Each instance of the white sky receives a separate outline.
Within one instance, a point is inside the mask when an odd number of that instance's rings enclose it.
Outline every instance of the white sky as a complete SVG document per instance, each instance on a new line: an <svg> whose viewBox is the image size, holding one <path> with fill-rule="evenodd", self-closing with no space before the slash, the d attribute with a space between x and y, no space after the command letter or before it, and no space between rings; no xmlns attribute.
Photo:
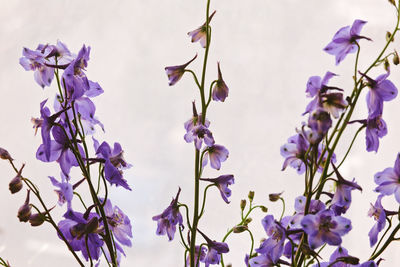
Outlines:
<svg viewBox="0 0 400 267"><path fill-rule="evenodd" d="M134 191L130 192L112 187L112 200L131 217L133 228L133 247L126 249L127 255L120 266L181 266L183 262L183 251L177 238L173 243L155 235L156 224L151 217L162 212L176 193L178 186L182 187L181 201L191 204L193 192L193 147L183 141L184 130L183 124L191 115L191 100L200 99L188 75L173 87L168 87L164 66L182 64L199 52L199 59L190 66L199 71L203 51L198 44L191 44L186 34L204 23L205 1L169 0L160 1L152 0L88 1L0 0L0 69L0 146L8 149L18 164L27 163L23 173L38 184L50 206L56 203L56 197L48 180L47 175L58 175L59 171L56 163L46 164L35 160L35 152L41 141L40 135L34 136L30 118L39 116L39 102L55 94L55 86L43 90L34 82L33 73L24 71L18 62L23 47L34 48L40 43L54 43L59 39L76 53L84 43L92 48L87 74L89 79L99 82L106 93L94 99L97 106L97 115L106 127L106 134L97 134L98 139L110 142L119 141L125 151L125 158L135 166L124 174ZM363 70L383 47L385 30L392 30L395 22L394 10L386 1L362 0L309 0L305 1L283 0L221 0L212 1L211 9L218 10L212 22L213 31L212 44L209 60L209 82L216 77L216 62L220 60L223 76L230 89L230 94L225 103L212 103L208 113L216 142L224 145L230 150L230 157L219 172L207 170L206 175L215 176L225 173L234 173L236 183L232 188L231 205L225 205L216 189L209 192L207 205L208 209L200 225L213 239L221 239L227 229L239 221L239 200L245 198L249 190L256 190L256 202L265 205L278 217L280 205L268 202L268 193L284 191L289 212L291 212L294 198L302 193L303 181L291 168L285 172L280 171L283 160L278 149L302 122L301 114L309 100L305 98L305 84L311 75L324 75L327 70L340 74L329 83L350 91L354 57L350 54L338 68L334 64L334 57L321 51L340 27L351 24L356 19L368 20L361 34L372 38L374 42L361 41L362 47L360 65ZM10 261L13 266L75 266L74 260L49 225L33 229L27 224L21 224L16 217L17 208L24 202L25 194L9 195L8 182L15 175L6 162L0 162L0 194L2 213L0 224L0 255ZM399 98L385 105L384 117L390 132L381 142L378 154L365 152L364 134L362 134L341 173L346 177L355 177L364 190L362 194L355 192L353 205L348 214L353 218L353 231L345 237L343 245L355 256L365 259L373 251L369 248L367 234L374 221L366 216L370 203L375 201L373 173L392 166L399 147ZM248 237L243 234L229 238L231 252L224 260L236 266L243 265L244 255L249 252ZM400 257L394 247L387 251L382 266L395 266L400 264ZM260 223L263 214L255 213L253 227L256 241L265 236ZM398 67L393 67L391 77L394 84L400 84ZM365 115L365 107L356 112L355 118L362 119ZM65 208L58 208L54 215L59 218ZM342 144L348 144L350 136ZM397 209L394 205L387 209Z"/></svg>

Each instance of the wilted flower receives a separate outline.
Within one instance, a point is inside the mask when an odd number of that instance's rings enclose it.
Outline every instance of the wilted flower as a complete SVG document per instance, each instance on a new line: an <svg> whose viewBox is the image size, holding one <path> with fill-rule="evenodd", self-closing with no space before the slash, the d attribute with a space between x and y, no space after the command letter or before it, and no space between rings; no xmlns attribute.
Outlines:
<svg viewBox="0 0 400 267"><path fill-rule="evenodd" d="M212 97L214 101L219 101L224 102L229 93L229 89L223 79L222 77L219 61L218 64L218 80L217 80L212 92Z"/></svg>
<svg viewBox="0 0 400 267"><path fill-rule="evenodd" d="M193 61L197 58L197 54L196 54L193 59L182 65L174 66L170 66L165 68L165 70L169 80L169 85L171 86L178 82L180 80L184 73L185 72L185 68Z"/></svg>
<svg viewBox="0 0 400 267"><path fill-rule="evenodd" d="M23 187L22 178L21 174L23 169L25 165L24 163L22 166L15 177L10 181L9 186L9 190L10 190L12 194L19 192L22 188Z"/></svg>
<svg viewBox="0 0 400 267"><path fill-rule="evenodd" d="M360 20L355 20L351 27L350 26L346 26L338 30L334 36L332 40L324 49L328 54L335 55L336 61L336 66L345 58L347 54L357 52L357 43L359 39L365 39L370 40L369 38L359 35L363 26L367 22Z"/></svg>
<svg viewBox="0 0 400 267"><path fill-rule="evenodd" d="M31 215L31 206L29 202L30 200L30 190L27 190L27 196L25 201L23 205L19 208L17 216L21 222L27 222L29 219Z"/></svg>
<svg viewBox="0 0 400 267"><path fill-rule="evenodd" d="M220 192L221 196L225 202L229 204L228 196L229 198L231 195L231 190L227 187L230 185L234 184L234 176L232 175L222 175L216 178L200 178L200 180L211 182L215 184L218 188Z"/></svg>
<svg viewBox="0 0 400 267"><path fill-rule="evenodd" d="M181 213L179 212L178 201L179 195L181 191L180 187L176 196L171 202L169 206L159 215L153 217L152 219L153 221L157 221L157 232L156 230L157 235L163 235L167 234L169 241L173 240L176 229L176 224L183 225L183 221Z"/></svg>
<svg viewBox="0 0 400 267"><path fill-rule="evenodd" d="M36 214L32 214L29 219L30 224L34 227L39 226L43 224L45 220L45 216L43 214L37 213Z"/></svg>
<svg viewBox="0 0 400 267"><path fill-rule="evenodd" d="M7 160L11 160L12 162L13 158L11 156L8 151L2 148L0 148L0 159Z"/></svg>
<svg viewBox="0 0 400 267"><path fill-rule="evenodd" d="M188 32L188 34L191 38L192 43L193 42L195 42L199 41L202 47L205 48L207 45L207 28L206 21L203 25L196 29L190 32ZM209 16L208 21L208 23L210 23L216 11L215 11Z"/></svg>

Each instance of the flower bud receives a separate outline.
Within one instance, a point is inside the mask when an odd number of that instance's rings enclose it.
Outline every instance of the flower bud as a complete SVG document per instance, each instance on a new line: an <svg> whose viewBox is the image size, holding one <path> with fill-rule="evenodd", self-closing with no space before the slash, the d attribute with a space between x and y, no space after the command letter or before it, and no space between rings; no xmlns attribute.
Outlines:
<svg viewBox="0 0 400 267"><path fill-rule="evenodd" d="M246 231L248 229L247 225L238 225L234 227L233 230L234 233L240 233Z"/></svg>
<svg viewBox="0 0 400 267"><path fill-rule="evenodd" d="M45 220L45 216L43 214L37 213L32 215L31 215L29 219L29 221L31 225L31 226L36 227L34 226L39 226L44 223Z"/></svg>
<svg viewBox="0 0 400 267"><path fill-rule="evenodd" d="M244 221L244 225L248 225L252 220L252 218L248 217L250 218L248 218Z"/></svg>
<svg viewBox="0 0 400 267"><path fill-rule="evenodd" d="M386 34L386 41L388 42L392 36L391 32L387 31ZM392 42L395 40L393 39L390 41Z"/></svg>
<svg viewBox="0 0 400 267"><path fill-rule="evenodd" d="M393 59L393 63L394 65L398 65L400 63L399 56L396 50L395 50Z"/></svg>
<svg viewBox="0 0 400 267"><path fill-rule="evenodd" d="M29 203L30 190L27 190L27 196L24 204L19 208L17 216L21 222L27 222L29 219L31 215L31 207Z"/></svg>
<svg viewBox="0 0 400 267"><path fill-rule="evenodd" d="M263 213L264 211L264 213L268 212L268 208L264 206L260 206Z"/></svg>
<svg viewBox="0 0 400 267"><path fill-rule="evenodd" d="M232 267L232 263L231 265L230 263L225 266L227 267Z"/></svg>
<svg viewBox="0 0 400 267"><path fill-rule="evenodd" d="M240 207L242 211L245 209L246 205L246 200L244 199L242 199L240 203Z"/></svg>
<svg viewBox="0 0 400 267"><path fill-rule="evenodd" d="M12 194L19 192L22 188L23 186L21 172L25 165L23 164L21 168L18 172L16 176L10 181L9 186L9 190L10 190Z"/></svg>
<svg viewBox="0 0 400 267"><path fill-rule="evenodd" d="M396 4L395 0L388 0L390 4L394 5L395 7L396 5Z"/></svg>
<svg viewBox="0 0 400 267"><path fill-rule="evenodd" d="M359 259L355 257L351 256L343 256L345 257L340 257L336 259L338 261L350 264L351 265L358 265L359 263Z"/></svg>
<svg viewBox="0 0 400 267"><path fill-rule="evenodd" d="M0 158L6 160L11 160L12 162L13 158L10 155L8 151L0 147Z"/></svg>
<svg viewBox="0 0 400 267"><path fill-rule="evenodd" d="M275 202L279 200L281 197L280 197L283 192L279 193L275 193L269 194L269 199L271 202Z"/></svg>
<svg viewBox="0 0 400 267"><path fill-rule="evenodd" d="M384 69L387 71L391 70L390 69L390 64L388 60L387 61L387 57L384 62Z"/></svg>
<svg viewBox="0 0 400 267"><path fill-rule="evenodd" d="M248 199L250 200L251 203L253 201L255 193L254 191L249 191L248 195Z"/></svg>

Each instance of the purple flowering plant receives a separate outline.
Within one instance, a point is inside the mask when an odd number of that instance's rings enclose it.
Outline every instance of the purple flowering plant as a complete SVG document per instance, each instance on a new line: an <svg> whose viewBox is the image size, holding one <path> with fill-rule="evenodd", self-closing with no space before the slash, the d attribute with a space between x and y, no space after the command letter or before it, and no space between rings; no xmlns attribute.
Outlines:
<svg viewBox="0 0 400 267"><path fill-rule="evenodd" d="M40 117L31 119L34 125L35 133L40 129L42 144L37 148L36 158L45 163L56 162L60 168L60 179L55 176L49 176L50 181L53 186L58 197L55 201L65 212L61 220L55 218L51 213L57 205L45 203L37 186L29 179L22 175L23 166L18 169L13 158L5 149L0 148L1 158L8 161L17 174L15 178L11 180L9 187L12 194L19 192L24 186L28 187L26 200L19 210L17 216L21 222L29 222L33 226L39 226L49 222L56 231L57 235L66 245L80 266L86 266L85 261L89 262L90 266L99 265L101 260L111 266L120 266L121 255L125 255L123 246L131 247L132 232L130 220L122 210L112 204L109 195L110 187L114 185L128 190L132 190L124 176L124 170L132 166L124 160L122 146L115 141L113 148L105 141L100 144L94 137L98 125L104 132L104 126L95 115L96 108L92 99L104 92L101 86L96 82L89 80L86 74L90 53L90 47L83 45L77 55L70 52L64 43L58 41L56 45L48 44L41 44L34 50L24 48L20 63L25 70L34 72L35 81L43 88L52 86L52 81L56 81L57 92L54 99L53 112L50 101L46 99L40 103ZM89 189L90 195L82 195L84 185ZM32 195L36 197L36 203L31 201ZM8 266L6 262L2 260L2 265Z"/></svg>

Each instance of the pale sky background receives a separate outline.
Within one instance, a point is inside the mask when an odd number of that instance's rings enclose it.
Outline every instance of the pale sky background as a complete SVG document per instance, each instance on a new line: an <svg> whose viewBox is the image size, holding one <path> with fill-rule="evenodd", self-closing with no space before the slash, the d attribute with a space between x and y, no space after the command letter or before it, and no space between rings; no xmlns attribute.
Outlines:
<svg viewBox="0 0 400 267"><path fill-rule="evenodd" d="M120 266L183 266L183 250L177 237L173 242L155 235L156 225L151 218L165 209L180 185L182 192L180 201L191 204L193 192L193 145L185 143L183 123L191 116L191 101L200 99L189 75L185 76L175 87L169 87L164 70L165 66L182 64L199 52L199 59L190 66L197 71L201 66L203 50L197 43L192 45L186 34L201 25L205 18L205 1L193 0L132 0L88 1L0 0L0 108L0 145L10 152L18 165L25 161L24 175L31 178L40 188L49 206L55 205L56 197L47 175L59 176L59 170L56 163L45 164L35 159L35 153L42 139L35 135L29 118L39 116L39 103L44 99L55 95L56 86L42 90L34 81L32 72L25 72L18 62L24 46L33 49L40 43L56 43L58 38L77 54L83 43L92 47L87 74L90 79L100 83L106 93L94 99L98 117L105 125L106 133L97 132L96 138L110 142L119 141L125 151L125 158L135 167L125 172L125 177L133 189L132 193L113 186L111 190L112 201L131 217L134 238L132 248L126 248L127 257ZM328 43L339 28L353 23L355 19L368 20L361 34L372 38L374 42L361 41L362 47L360 66L364 70L383 47L385 31L395 26L395 10L384 0L308 0L304 1L286 0L213 0L210 7L217 12L212 22L213 34L209 60L209 82L216 78L216 62L220 60L223 76L231 91L225 103L212 103L208 114L215 140L229 149L230 157L219 172L207 170L206 174L212 176L229 173L236 175L230 206L224 203L215 188L208 194L207 211L199 226L212 238L220 240L227 229L239 222L239 201L246 197L249 190L256 190L255 201L268 207L273 214L279 216L280 204L268 202L268 193L284 191L289 213L293 210L294 198L303 192L303 179L292 169L280 172L283 160L278 149L302 122L301 114L309 100L304 97L305 86L309 76L322 75L329 70L341 75L331 80L330 84L350 90L355 55L349 55L339 67L334 66L334 57L323 52L322 48ZM25 197L24 193L10 195L7 184L16 175L6 161L0 164L0 197L2 212L0 223L0 256L9 260L13 267L26 266L76 266L75 260L49 225L33 228L18 221L16 214ZM365 152L364 132L358 140L347 164L342 167L342 174L350 179L355 177L364 190L362 194L353 192L353 205L346 216L353 219L353 231L344 238L343 245L354 255L365 261L372 251L369 247L367 233L374 223L367 215L370 203L375 201L373 175L387 167L391 167L399 150L399 98L385 105L384 117L390 132L381 142L378 154ZM229 238L231 252L225 258L225 262L242 267L244 255L249 251L248 235L242 234ZM385 253L381 266L400 266L400 257L397 243ZM256 212L251 225L257 243L265 234L260 223L263 214ZM354 118L363 119L365 115L364 95L360 99L362 103ZM398 67L392 67L391 81L400 84ZM385 200L388 209L397 209L392 196ZM58 207L54 217L59 218L66 209ZM380 69L370 74L374 77L381 73ZM350 135L340 145L347 146Z"/></svg>

